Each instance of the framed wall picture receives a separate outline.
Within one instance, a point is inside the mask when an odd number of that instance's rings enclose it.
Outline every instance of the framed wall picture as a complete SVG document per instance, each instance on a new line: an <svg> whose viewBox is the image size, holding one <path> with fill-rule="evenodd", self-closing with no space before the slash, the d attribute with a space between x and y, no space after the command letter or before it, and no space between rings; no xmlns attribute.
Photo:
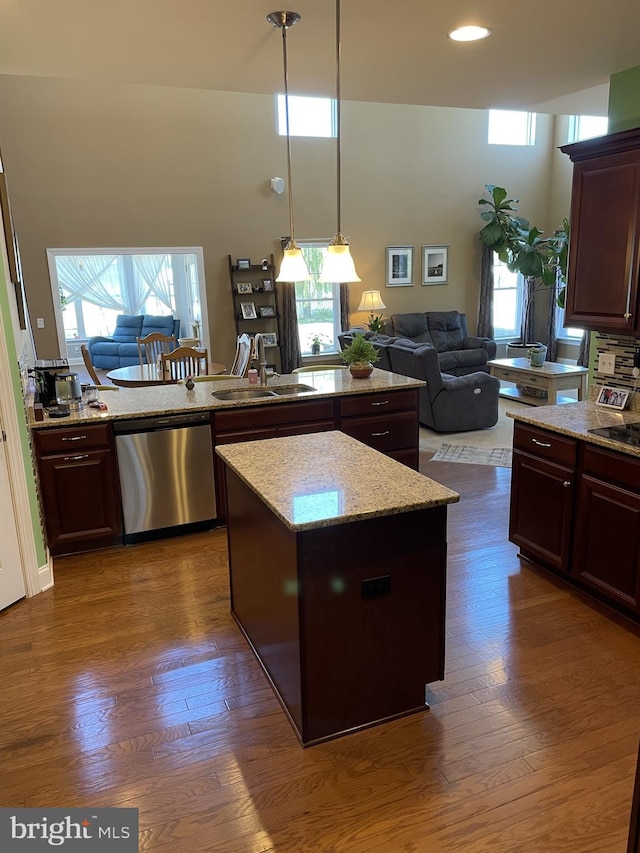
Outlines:
<svg viewBox="0 0 640 853"><path fill-rule="evenodd" d="M606 386L602 386L597 394L596 405L604 406L620 410L626 407L630 394L629 390Z"/></svg>
<svg viewBox="0 0 640 853"><path fill-rule="evenodd" d="M413 286L414 246L390 246L386 248L387 286Z"/></svg>
<svg viewBox="0 0 640 853"><path fill-rule="evenodd" d="M444 284L448 282L448 262L449 246L422 246L422 285Z"/></svg>
<svg viewBox="0 0 640 853"><path fill-rule="evenodd" d="M250 259L236 259L236 266L238 270L243 269L245 270L250 269L251 265Z"/></svg>
<svg viewBox="0 0 640 853"><path fill-rule="evenodd" d="M257 319L256 307L253 302L241 302L240 305L242 317L244 319Z"/></svg>
<svg viewBox="0 0 640 853"><path fill-rule="evenodd" d="M271 333L263 333L263 341L266 346L278 346L277 335L274 331Z"/></svg>
<svg viewBox="0 0 640 853"><path fill-rule="evenodd" d="M259 309L259 313L261 318L273 318L276 316L275 307L273 306L261 306Z"/></svg>
<svg viewBox="0 0 640 853"><path fill-rule="evenodd" d="M238 294L252 294L253 290L252 284L247 282L237 282L236 286Z"/></svg>

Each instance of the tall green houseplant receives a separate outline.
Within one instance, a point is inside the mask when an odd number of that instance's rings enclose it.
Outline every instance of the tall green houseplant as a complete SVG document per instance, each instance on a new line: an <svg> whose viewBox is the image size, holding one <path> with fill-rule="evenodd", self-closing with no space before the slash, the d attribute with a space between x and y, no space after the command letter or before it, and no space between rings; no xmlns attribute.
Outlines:
<svg viewBox="0 0 640 853"><path fill-rule="evenodd" d="M524 217L517 215L518 199L509 198L506 189L493 185L485 185L489 198L482 198L477 202L489 209L481 211L481 217L486 223L480 232L480 240L496 253L500 259L511 271L520 273L529 285L547 287L558 284L557 304L564 308L568 250L569 224L567 218L563 219L562 227L547 237ZM520 327L520 343L527 344L525 330L530 327L532 300L528 298L530 287L526 285Z"/></svg>

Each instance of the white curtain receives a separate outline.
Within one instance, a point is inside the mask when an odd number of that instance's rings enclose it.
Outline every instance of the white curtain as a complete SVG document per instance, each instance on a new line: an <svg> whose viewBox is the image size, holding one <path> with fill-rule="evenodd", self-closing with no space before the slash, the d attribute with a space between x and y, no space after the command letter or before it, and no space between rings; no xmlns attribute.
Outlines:
<svg viewBox="0 0 640 853"><path fill-rule="evenodd" d="M176 310L173 304L171 284L169 277L170 263L170 255L163 254L161 255L137 255L133 257L133 261L136 283L136 289L140 291L144 283L154 295L171 311Z"/></svg>
<svg viewBox="0 0 640 853"><path fill-rule="evenodd" d="M70 256L57 258L56 263L59 283L62 287L71 297L87 301L101 307L131 313L125 303L125 297L118 286L117 293L108 280L114 278L113 274L112 265L117 263L117 255L101 255L99 256ZM115 280L119 281L119 277L116 270Z"/></svg>

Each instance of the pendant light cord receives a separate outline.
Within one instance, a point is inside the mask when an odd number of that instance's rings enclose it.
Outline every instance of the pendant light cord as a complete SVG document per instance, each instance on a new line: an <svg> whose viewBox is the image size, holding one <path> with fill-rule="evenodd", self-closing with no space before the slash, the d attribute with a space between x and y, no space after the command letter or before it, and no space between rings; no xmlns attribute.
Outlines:
<svg viewBox="0 0 640 853"><path fill-rule="evenodd" d="M283 61L284 77L285 105L285 118L287 149L288 189L290 232L289 243L295 245L293 203L292 180L291 155L290 125L289 110L288 75L287 49L286 34L287 26L282 26Z"/></svg>
<svg viewBox="0 0 640 853"><path fill-rule="evenodd" d="M341 76L340 72L341 56L341 13L340 0L336 0L336 123L337 145L337 233L342 234L341 219L341 211L342 207L341 198L342 172L341 165Z"/></svg>

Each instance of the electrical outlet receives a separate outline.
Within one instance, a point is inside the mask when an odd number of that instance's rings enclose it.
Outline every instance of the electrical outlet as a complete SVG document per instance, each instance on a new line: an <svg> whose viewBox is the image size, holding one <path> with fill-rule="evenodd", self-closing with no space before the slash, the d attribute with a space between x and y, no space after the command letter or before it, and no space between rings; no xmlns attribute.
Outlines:
<svg viewBox="0 0 640 853"><path fill-rule="evenodd" d="M37 328L42 329L46 326L45 325L44 318L40 317L38 317L36 321L37 327Z"/></svg>
<svg viewBox="0 0 640 853"><path fill-rule="evenodd" d="M600 353L598 359L598 372L604 374L611 375L615 375L615 355L608 353Z"/></svg>

